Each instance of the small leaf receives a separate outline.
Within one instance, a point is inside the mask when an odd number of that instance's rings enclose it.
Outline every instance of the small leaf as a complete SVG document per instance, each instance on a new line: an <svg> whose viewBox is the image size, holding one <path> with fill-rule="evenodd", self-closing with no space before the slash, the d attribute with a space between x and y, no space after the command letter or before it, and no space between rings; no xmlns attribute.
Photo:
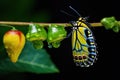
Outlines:
<svg viewBox="0 0 120 80"><path fill-rule="evenodd" d="M0 59L0 73L1 71L4 72L25 72L40 73L52 73L59 72L59 71L50 58L50 57L47 53L45 49L38 49L40 50L36 49L38 50L34 49L34 46L33 48L32 43L27 41L23 50L17 62L16 63L12 63L9 59L8 57L4 57L1 61ZM3 52L2 54L4 54Z"/></svg>
<svg viewBox="0 0 120 80"><path fill-rule="evenodd" d="M110 29L112 29L114 27L116 20L114 16L110 17L106 17L104 18L100 21L107 30Z"/></svg>

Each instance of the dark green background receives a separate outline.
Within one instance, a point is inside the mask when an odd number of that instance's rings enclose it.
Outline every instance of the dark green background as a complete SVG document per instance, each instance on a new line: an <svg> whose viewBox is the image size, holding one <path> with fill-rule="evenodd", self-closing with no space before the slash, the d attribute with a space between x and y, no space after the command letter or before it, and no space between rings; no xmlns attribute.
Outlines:
<svg viewBox="0 0 120 80"><path fill-rule="evenodd" d="M120 50L119 52L120 39L120 35L119 33L115 33L111 30L107 30L106 31L104 27L98 27L100 28L95 27L97 28L91 28L93 31L96 40L98 52L98 59L96 63L92 67L88 68L84 68L76 67L73 62L72 57L71 43L71 39L69 38L64 40L62 43L61 47L57 49L51 48L53 49L48 49L45 45L45 47L49 53L52 58L53 62L56 64L60 71L60 73L48 74L41 74L23 73L11 74L5 75L1 75L0 78L6 80L66 80L70 79L75 80L79 79L80 80L95 80L100 79L102 80L110 78L114 80L117 78L117 72L119 68L118 66L119 64L119 56ZM77 18L74 18L61 13L60 10L64 10L74 15L76 15L67 7L70 5L74 7L83 17L85 16L89 16L89 18L88 22L100 22L100 20L104 17L106 17L115 16L117 20L120 20L119 3L117 0L108 1L102 0L91 1L91 0L43 0L0 0L0 21L16 21L43 22L68 22L72 20L77 20Z"/></svg>

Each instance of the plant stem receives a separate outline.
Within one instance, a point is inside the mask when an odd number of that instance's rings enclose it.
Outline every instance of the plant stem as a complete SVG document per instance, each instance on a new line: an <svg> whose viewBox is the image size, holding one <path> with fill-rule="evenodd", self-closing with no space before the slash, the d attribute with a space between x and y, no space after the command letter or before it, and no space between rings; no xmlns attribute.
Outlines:
<svg viewBox="0 0 120 80"><path fill-rule="evenodd" d="M3 26L13 28L11 29L16 30L15 27L7 24L0 24L0 26Z"/></svg>
<svg viewBox="0 0 120 80"><path fill-rule="evenodd" d="M12 25L20 25L18 26L28 25L32 23L41 25L42 26L49 26L50 24L54 24L61 25L67 27L72 25L68 23L42 23L30 22L18 22L6 21L0 21L0 26L1 24ZM95 23L91 23L90 22L91 26L96 27L101 27L103 25L99 22Z"/></svg>

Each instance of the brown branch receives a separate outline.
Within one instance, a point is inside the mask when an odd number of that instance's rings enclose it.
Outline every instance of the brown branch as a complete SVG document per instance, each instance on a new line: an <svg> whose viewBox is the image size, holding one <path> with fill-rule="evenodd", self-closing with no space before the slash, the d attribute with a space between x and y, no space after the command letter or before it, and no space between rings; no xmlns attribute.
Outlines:
<svg viewBox="0 0 120 80"><path fill-rule="evenodd" d="M28 25L32 23L38 24L42 26L49 26L51 24L55 24L64 26L68 27L66 26L70 26L70 24L68 23L42 23L30 22L17 22L5 21L0 21L0 24L13 25L17 25L21 26ZM96 27L101 27L102 25L102 24L98 22L99 23L91 23L90 22L91 26Z"/></svg>

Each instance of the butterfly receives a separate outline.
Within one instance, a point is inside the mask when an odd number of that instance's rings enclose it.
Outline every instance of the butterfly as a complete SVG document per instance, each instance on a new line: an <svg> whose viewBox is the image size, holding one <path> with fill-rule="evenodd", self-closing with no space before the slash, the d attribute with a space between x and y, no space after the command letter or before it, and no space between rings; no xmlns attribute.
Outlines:
<svg viewBox="0 0 120 80"><path fill-rule="evenodd" d="M76 65L77 66L84 67L88 67L92 65L93 65L93 64L97 59L97 51L96 47L95 38L94 38L92 30L89 28L92 27L87 21L87 17L83 18L85 17L81 17L81 16L73 7L69 6L69 8L73 10L79 17L80 18L76 21L70 21L70 23L72 26L72 30L70 34L67 35L71 36L69 35L72 34L72 50L73 60ZM64 13L66 13L65 11Z"/></svg>

